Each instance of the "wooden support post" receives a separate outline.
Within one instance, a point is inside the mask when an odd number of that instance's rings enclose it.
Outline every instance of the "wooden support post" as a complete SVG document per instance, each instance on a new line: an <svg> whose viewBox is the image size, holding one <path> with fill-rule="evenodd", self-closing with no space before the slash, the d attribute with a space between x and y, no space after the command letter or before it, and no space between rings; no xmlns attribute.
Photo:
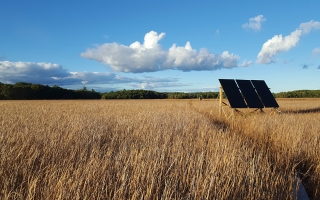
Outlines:
<svg viewBox="0 0 320 200"><path fill-rule="evenodd" d="M235 109L232 109L232 120L236 119L235 118Z"/></svg>
<svg viewBox="0 0 320 200"><path fill-rule="evenodd" d="M222 101L223 97L222 90L222 86L220 83L220 90L219 95L220 99L219 100L219 116L221 119L222 111Z"/></svg>

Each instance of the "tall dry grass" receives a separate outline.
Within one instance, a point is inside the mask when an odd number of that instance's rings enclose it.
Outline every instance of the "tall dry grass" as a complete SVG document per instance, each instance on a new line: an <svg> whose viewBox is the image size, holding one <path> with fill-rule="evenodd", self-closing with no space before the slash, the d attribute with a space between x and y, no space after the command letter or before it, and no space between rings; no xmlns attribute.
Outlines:
<svg viewBox="0 0 320 200"><path fill-rule="evenodd" d="M263 114L259 113L242 116L236 115L235 119L229 123L233 130L242 140L247 139L252 140L254 144L271 153L268 159L281 171L291 168L294 169L296 175L301 178L309 196L312 199L320 199L320 127L319 123L320 119L320 99L277 99L280 106L281 114L271 114L273 113L271 109L265 109L266 113ZM202 112L206 112L207 108Z"/></svg>
<svg viewBox="0 0 320 200"><path fill-rule="evenodd" d="M287 114L277 115L252 115L244 117L237 117L232 121L218 118L217 101L171 100L124 100L122 101L0 101L0 199L7 199L215 199L292 199L293 185L296 174L300 175L310 195L315 198L319 198L320 179L319 128L318 123L320 115L317 111L320 101L305 101L303 105L283 100L278 103ZM313 112L305 112L309 109Z"/></svg>

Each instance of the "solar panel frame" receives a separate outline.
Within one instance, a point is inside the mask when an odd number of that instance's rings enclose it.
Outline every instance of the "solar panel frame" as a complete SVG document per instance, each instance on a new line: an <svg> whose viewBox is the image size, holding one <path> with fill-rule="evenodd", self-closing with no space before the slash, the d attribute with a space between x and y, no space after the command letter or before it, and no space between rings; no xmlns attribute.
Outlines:
<svg viewBox="0 0 320 200"><path fill-rule="evenodd" d="M238 87L234 79L219 79L219 81L227 97L230 104L231 108L246 108L248 107L245 102L243 96L242 96Z"/></svg>
<svg viewBox="0 0 320 200"><path fill-rule="evenodd" d="M278 108L279 106L271 92L269 88L265 82L264 80L251 80L251 82L255 88L262 101L262 102L266 108Z"/></svg>
<svg viewBox="0 0 320 200"><path fill-rule="evenodd" d="M236 80L237 83L243 96L244 96L246 102L249 108L264 108L264 106L261 100L253 86L250 80Z"/></svg>

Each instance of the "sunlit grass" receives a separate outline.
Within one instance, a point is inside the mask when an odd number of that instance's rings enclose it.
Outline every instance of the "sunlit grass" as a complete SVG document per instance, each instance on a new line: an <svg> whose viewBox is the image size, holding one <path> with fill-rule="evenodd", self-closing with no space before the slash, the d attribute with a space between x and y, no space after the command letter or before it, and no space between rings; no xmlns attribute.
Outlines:
<svg viewBox="0 0 320 200"><path fill-rule="evenodd" d="M296 174L300 175L309 194L316 199L320 197L320 157L319 140L320 128L319 124L320 114L317 110L320 106L320 100L300 100L290 101L283 99L278 102L284 115L257 114L236 117L233 121L218 117L218 101L174 100L134 100L62 101L0 101L0 198L5 199L173 199L292 199L293 185Z"/></svg>

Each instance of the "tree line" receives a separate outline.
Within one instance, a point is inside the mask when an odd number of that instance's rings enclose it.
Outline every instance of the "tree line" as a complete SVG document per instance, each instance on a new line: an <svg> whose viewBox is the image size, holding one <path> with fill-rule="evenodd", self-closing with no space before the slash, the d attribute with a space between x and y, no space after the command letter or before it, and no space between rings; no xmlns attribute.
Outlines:
<svg viewBox="0 0 320 200"><path fill-rule="evenodd" d="M202 98L217 98L219 94L218 92L201 92L193 93L173 92L158 92L150 90L141 90L143 89L135 90L127 90L123 89L125 90L107 92L102 94L102 99L187 99L198 98L202 95Z"/></svg>
<svg viewBox="0 0 320 200"><path fill-rule="evenodd" d="M83 89L79 90L75 90L65 89L55 85L55 86L51 87L47 85L35 84L28 83L24 82L20 82L13 84L5 84L0 82L0 100L27 100L50 99L101 99L101 95L93 90L89 91L84 87Z"/></svg>
<svg viewBox="0 0 320 200"><path fill-rule="evenodd" d="M149 90L141 90L143 89L137 90L125 90L125 89L123 90L107 92L102 94L102 99L164 99L168 98L168 95L165 93L157 92Z"/></svg>
<svg viewBox="0 0 320 200"><path fill-rule="evenodd" d="M123 90L107 92L103 93L95 92L93 89L89 91L84 87L78 90L65 89L55 85L51 87L47 85L35 84L23 82L19 82L14 84L5 84L0 82L0 100L26 100L49 99L191 99L203 97L201 98L206 99L215 99L219 97L219 92L196 92L192 93L176 92L158 92L150 90L144 90L140 89L136 90ZM320 90L294 90L296 91L283 92L272 94L277 98L320 98Z"/></svg>
<svg viewBox="0 0 320 200"><path fill-rule="evenodd" d="M278 98L320 98L320 90L296 90L294 91L282 92L275 94L275 97Z"/></svg>

